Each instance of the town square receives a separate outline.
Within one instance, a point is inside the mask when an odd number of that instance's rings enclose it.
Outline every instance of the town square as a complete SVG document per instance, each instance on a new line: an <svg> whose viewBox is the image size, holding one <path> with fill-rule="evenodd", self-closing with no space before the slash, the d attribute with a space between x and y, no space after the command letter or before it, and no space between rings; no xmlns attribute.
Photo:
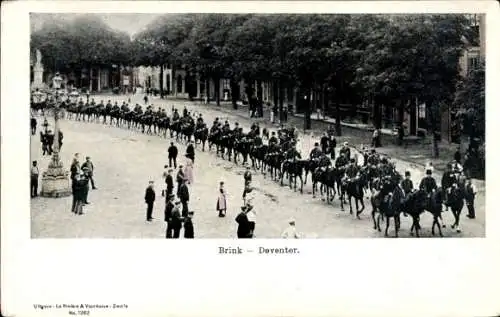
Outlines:
<svg viewBox="0 0 500 317"><path fill-rule="evenodd" d="M468 14L444 15L293 15L159 14L144 20L141 15L61 14L36 14L30 15L31 31L31 238L120 238L124 239L177 238L286 238L481 237L485 237L484 75L483 16Z"/></svg>

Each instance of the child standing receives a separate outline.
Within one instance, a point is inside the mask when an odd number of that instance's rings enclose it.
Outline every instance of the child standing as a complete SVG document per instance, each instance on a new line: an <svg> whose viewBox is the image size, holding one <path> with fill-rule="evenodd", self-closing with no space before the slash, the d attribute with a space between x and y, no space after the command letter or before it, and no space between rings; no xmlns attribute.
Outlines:
<svg viewBox="0 0 500 317"><path fill-rule="evenodd" d="M219 217L225 217L227 208L227 204L226 195L224 188L224 182L221 181L220 183L219 192L219 196L218 196L216 208L219 213Z"/></svg>

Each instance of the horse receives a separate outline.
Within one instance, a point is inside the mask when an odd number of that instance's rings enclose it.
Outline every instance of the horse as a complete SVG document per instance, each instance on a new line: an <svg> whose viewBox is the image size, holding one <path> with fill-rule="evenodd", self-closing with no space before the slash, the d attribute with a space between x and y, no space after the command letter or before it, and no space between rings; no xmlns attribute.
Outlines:
<svg viewBox="0 0 500 317"><path fill-rule="evenodd" d="M451 209L455 220L451 227L453 230L456 226L456 232L459 233L461 232L459 225L461 212L464 206L464 190L458 185L454 184L449 190L447 197L447 201L446 206L449 206Z"/></svg>
<svg viewBox="0 0 500 317"><path fill-rule="evenodd" d="M289 187L292 188L292 177L294 181L294 192L297 188L297 177L300 181L300 193L303 194L303 186L304 182L302 177L304 168L308 161L306 160L293 160L295 161L286 160L283 164L282 168L281 177L281 185L283 185L284 174L287 173L289 181Z"/></svg>
<svg viewBox="0 0 500 317"><path fill-rule="evenodd" d="M346 193L349 201L350 214L353 214L352 207L352 198L355 197L356 211L356 218L359 219L361 218L359 216L365 207L363 200L364 196L364 191L363 189L364 185L362 180L359 176L351 179L347 178L343 178L342 183L341 190L342 188L341 197L341 210L344 211L344 200L342 199ZM361 203L361 209L359 209L359 203Z"/></svg>
<svg viewBox="0 0 500 317"><path fill-rule="evenodd" d="M404 196L404 194L400 186L396 184L393 189L386 197L381 197L381 195L374 195L371 197L372 211L372 216L374 223L374 229L378 229L379 232L381 232L380 224L380 220L385 217L386 221L386 225L385 232L384 236L387 237L390 224L390 217L394 218L395 232L395 237L398 237L400 226L400 213L401 213ZM375 221L375 215L378 211L377 221Z"/></svg>
<svg viewBox="0 0 500 317"><path fill-rule="evenodd" d="M433 217L432 230L431 229L432 235L435 235L435 227L437 226L439 233L441 237L443 236L439 219L443 219L442 218L443 190L441 187L432 192L429 198L427 193L422 190L418 190L414 193L410 195L405 206L405 211L411 215L413 219L413 223L410 229L410 234L413 235L413 229L416 229L416 234L418 238L419 236L418 230L422 228L419 223L419 215L425 211L427 211L431 213ZM445 227L444 223L442 227Z"/></svg>
<svg viewBox="0 0 500 317"><path fill-rule="evenodd" d="M204 128L198 128L194 133L195 145L195 147L198 142L202 144L202 151L204 151L206 142L208 138L208 128L206 127L202 127Z"/></svg>

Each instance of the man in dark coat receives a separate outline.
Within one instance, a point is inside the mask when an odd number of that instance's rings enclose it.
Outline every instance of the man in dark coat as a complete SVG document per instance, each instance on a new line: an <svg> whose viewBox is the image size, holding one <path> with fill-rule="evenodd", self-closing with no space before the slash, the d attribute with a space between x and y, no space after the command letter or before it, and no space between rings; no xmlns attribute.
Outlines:
<svg viewBox="0 0 500 317"><path fill-rule="evenodd" d="M183 219L181 216L180 207L181 209L181 202L177 201L172 211L172 216L170 224L173 231L173 238L178 239L180 236L180 231L182 227L182 223Z"/></svg>
<svg viewBox="0 0 500 317"><path fill-rule="evenodd" d="M49 130L46 135L46 139L48 151L49 156L50 155L52 155L53 150L54 136L53 132L50 130Z"/></svg>
<svg viewBox="0 0 500 317"><path fill-rule="evenodd" d="M59 151L60 153L63 143L63 134L60 129L58 132L58 141Z"/></svg>
<svg viewBox="0 0 500 317"><path fill-rule="evenodd" d="M178 196L182 204L182 217L186 217L189 210L188 208L189 196L189 192L188 188L186 184L186 180L184 178L183 180L178 191L179 192Z"/></svg>
<svg viewBox="0 0 500 317"><path fill-rule="evenodd" d="M344 153L344 154L348 161L349 159L350 161L351 152L349 147L348 146L348 142L344 142L343 146L341 148L339 153L341 154Z"/></svg>
<svg viewBox="0 0 500 317"><path fill-rule="evenodd" d="M193 211L189 211L187 214L187 216L184 221L184 238L187 239L193 239L194 237L194 228L192 220L194 213Z"/></svg>
<svg viewBox="0 0 500 317"><path fill-rule="evenodd" d="M38 188L39 170L37 165L37 161L33 161L32 163L31 172L31 196L32 198L38 196Z"/></svg>
<svg viewBox="0 0 500 317"><path fill-rule="evenodd" d="M195 158L195 152L194 147L192 141L190 141L188 147L187 145L186 153L186 157L190 158L193 162L194 164Z"/></svg>
<svg viewBox="0 0 500 317"><path fill-rule="evenodd" d="M337 143L336 139L334 135L330 135L332 136L329 136L329 144L331 159L334 160L336 155L335 151L337 144Z"/></svg>
<svg viewBox="0 0 500 317"><path fill-rule="evenodd" d="M325 132L321 138L320 140L321 148L323 153L328 154L329 152L328 153L329 147L328 149L329 141L328 134Z"/></svg>
<svg viewBox="0 0 500 317"><path fill-rule="evenodd" d="M36 118L32 117L31 120L31 134L34 135L35 135L36 131L37 122Z"/></svg>
<svg viewBox="0 0 500 317"><path fill-rule="evenodd" d="M169 198L173 193L174 183L172 174L174 170L170 169L169 169L167 174L165 178L166 188L166 192L165 196L167 200L171 198Z"/></svg>
<svg viewBox="0 0 500 317"><path fill-rule="evenodd" d="M177 160L178 150L176 146L175 146L173 142L171 142L171 144L169 148L168 149L169 167L172 167L172 161L175 169L176 167L177 169L177 165L176 158Z"/></svg>
<svg viewBox="0 0 500 317"><path fill-rule="evenodd" d="M474 200L477 193L477 191L474 185L471 181L471 177L470 176L466 176L466 181L464 193L466 204L468 208L468 213L466 216L471 219L475 219L475 213Z"/></svg>
<svg viewBox="0 0 500 317"><path fill-rule="evenodd" d="M248 167L247 165L246 170L244 174L244 184L250 184L252 180L252 175L250 169L249 165Z"/></svg>
<svg viewBox="0 0 500 317"><path fill-rule="evenodd" d="M175 206L174 201L175 196L172 194L167 196L168 201L165 208L164 217L164 221L167 222L166 237L167 238L172 238L173 236L174 229L172 225L173 223L172 224L173 211Z"/></svg>
<svg viewBox="0 0 500 317"><path fill-rule="evenodd" d="M250 232L251 232L250 225L247 215L248 210L247 206L242 206L241 209L242 210L235 219L235 220L238 224L237 233L237 237L240 238L249 238Z"/></svg>
<svg viewBox="0 0 500 317"><path fill-rule="evenodd" d="M426 176L421 180L420 184L419 189L424 191L429 195L433 190L437 189L437 185L435 180L432 176L432 172L429 168L426 172Z"/></svg>
<svg viewBox="0 0 500 317"><path fill-rule="evenodd" d="M461 155L460 148L459 146L454 154L454 160L460 164L461 162L462 157Z"/></svg>
<svg viewBox="0 0 500 317"><path fill-rule="evenodd" d="M149 181L149 185L146 189L144 198L147 205L147 217L146 221L151 222L153 218L152 215L155 198L155 192L153 187L154 185L154 181Z"/></svg>
<svg viewBox="0 0 500 317"><path fill-rule="evenodd" d="M47 138L47 135L41 131L40 132L40 141L42 144L42 155L45 156L47 154L49 154Z"/></svg>
<svg viewBox="0 0 500 317"><path fill-rule="evenodd" d="M82 188L82 196L83 204L88 205L86 204L91 204L88 202L89 182L89 172L88 168L82 168L82 170L84 173L81 178Z"/></svg>

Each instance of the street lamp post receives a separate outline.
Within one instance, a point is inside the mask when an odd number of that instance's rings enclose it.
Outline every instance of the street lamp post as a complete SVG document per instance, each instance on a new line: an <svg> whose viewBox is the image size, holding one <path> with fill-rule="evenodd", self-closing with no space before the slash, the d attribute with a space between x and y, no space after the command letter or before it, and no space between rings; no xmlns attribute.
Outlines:
<svg viewBox="0 0 500 317"><path fill-rule="evenodd" d="M62 79L57 72L53 79L54 97L54 119L55 123L54 140L54 147L51 161L49 162L48 169L43 174L41 196L46 197L54 197L52 198L65 197L71 195L69 180L69 172L65 170L59 156L59 111L60 95L59 90L61 86Z"/></svg>

